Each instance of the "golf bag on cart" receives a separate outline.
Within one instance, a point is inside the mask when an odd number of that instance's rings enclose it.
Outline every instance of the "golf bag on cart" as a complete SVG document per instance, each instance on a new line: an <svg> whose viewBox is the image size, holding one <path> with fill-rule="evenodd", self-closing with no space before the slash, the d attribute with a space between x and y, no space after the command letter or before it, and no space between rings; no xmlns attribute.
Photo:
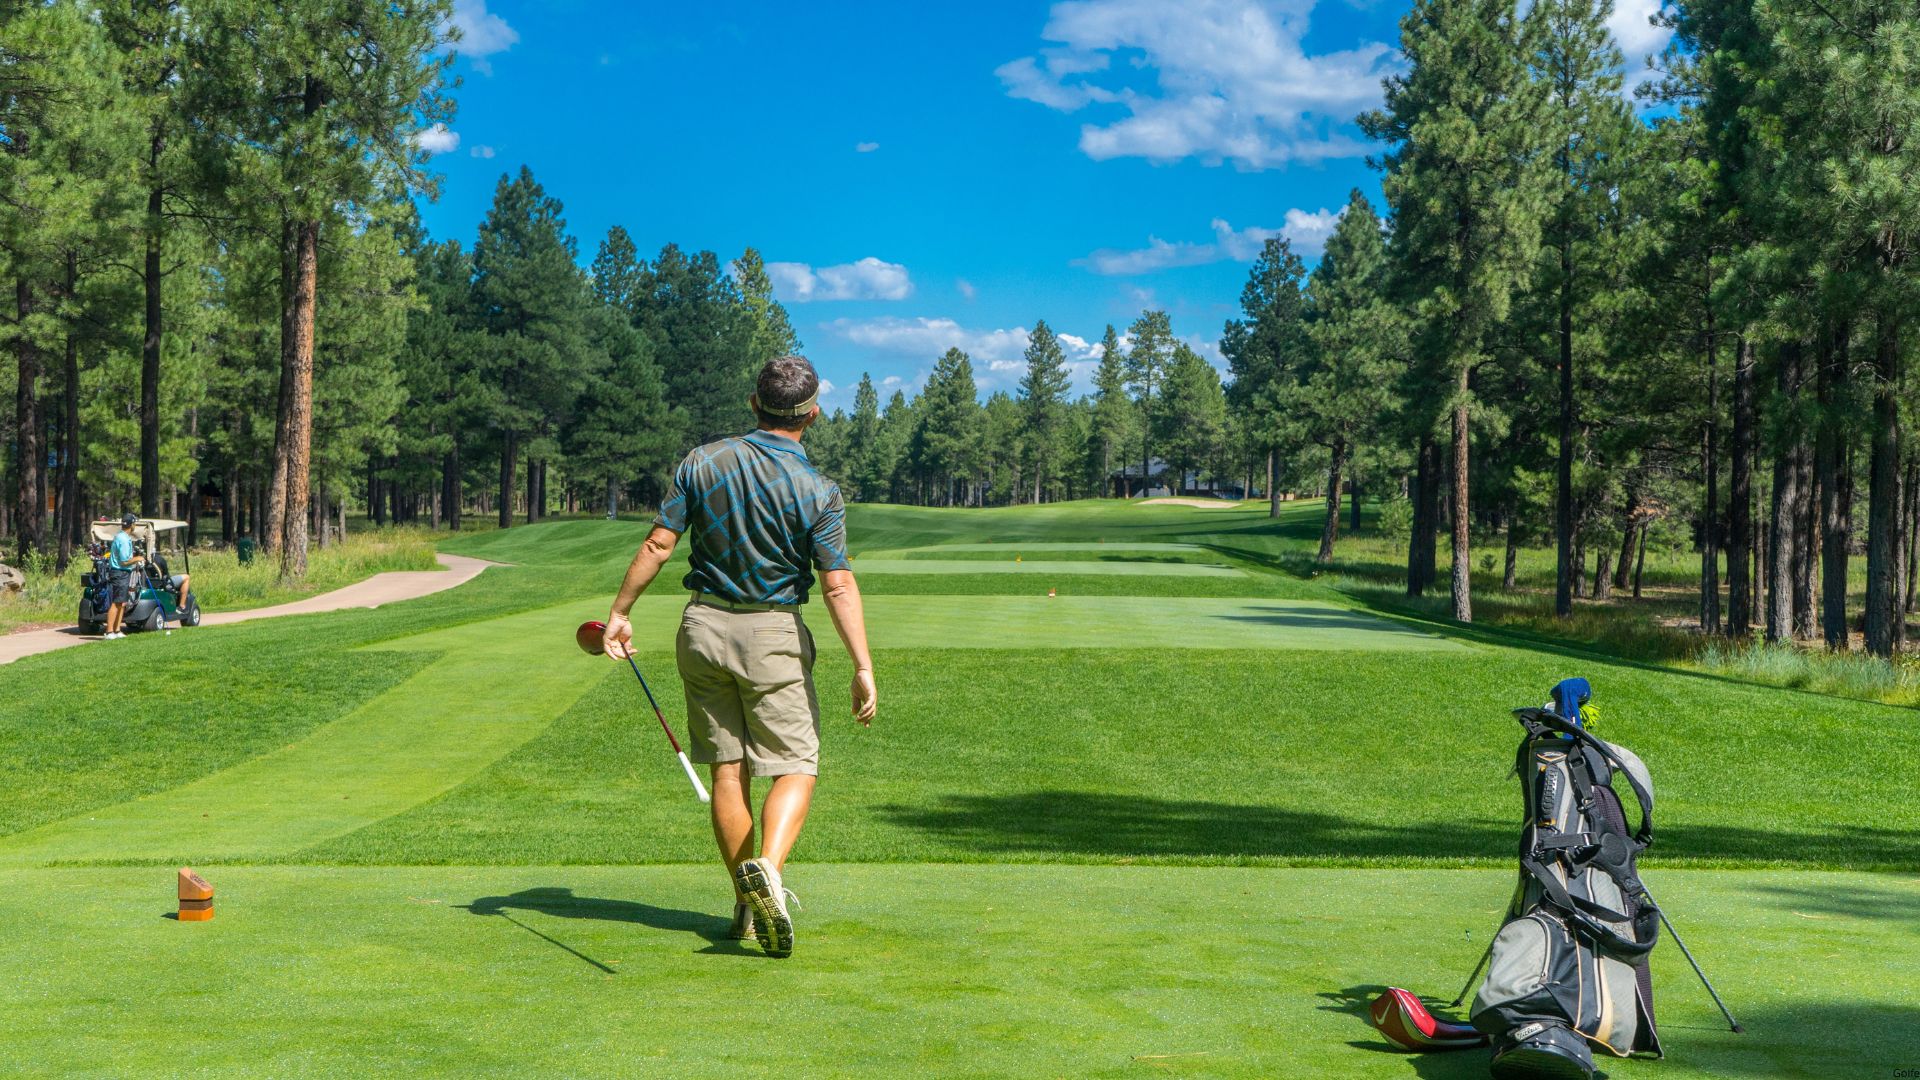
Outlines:
<svg viewBox="0 0 1920 1080"><path fill-rule="evenodd" d="M1657 939L1661 914L1637 875L1636 859L1652 838L1652 788L1646 768L1632 752L1604 742L1585 729L1581 707L1590 693L1583 679L1557 687L1555 707L1514 710L1526 733L1518 748L1515 767L1522 783L1525 817L1519 847L1519 881L1504 924L1491 945L1486 976L1469 1014L1474 1027L1493 1039L1492 1075L1498 1078L1588 1078L1594 1069L1589 1043L1617 1056L1660 1055L1647 958ZM1623 803L1611 785L1616 776L1625 780L1639 807L1639 823L1631 830Z"/></svg>

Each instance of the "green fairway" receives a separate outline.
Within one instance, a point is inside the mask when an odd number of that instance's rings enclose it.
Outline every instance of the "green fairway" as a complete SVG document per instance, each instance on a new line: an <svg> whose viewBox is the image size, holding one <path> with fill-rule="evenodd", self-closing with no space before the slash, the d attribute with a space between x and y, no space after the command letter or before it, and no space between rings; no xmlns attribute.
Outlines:
<svg viewBox="0 0 1920 1080"><path fill-rule="evenodd" d="M1033 575L1119 575L1197 577L1240 577L1242 572L1230 567L1182 562L1121 561L1115 562L1084 560L1077 561L953 560L919 559L881 559L861 558L855 562L855 570L879 574L942 574L1019 573Z"/></svg>
<svg viewBox="0 0 1920 1080"><path fill-rule="evenodd" d="M883 697L871 732L845 718L848 666L821 607L810 607L824 709L822 794L794 860L802 948L778 965L717 937L729 898L704 820L626 667L574 648L573 626L600 616L645 523L577 521L463 537L447 547L509 564L443 595L384 608L261 622L31 658L9 668L0 713L0 919L23 928L0 945L8 969L34 973L2 990L15 1059L41 1074L869 1076L1484 1076L1485 1055L1407 1056L1385 1050L1358 1011L1383 983L1450 997L1494 928L1511 883L1516 807L1511 707L1537 703L1556 679L1582 673L1597 684L1604 734L1637 750L1654 769L1661 830L1647 873L1751 1033L1728 1035L1670 943L1655 953L1669 1062L1604 1062L1613 1077L1881 1075L1920 1059L1920 999L1892 973L1920 964L1920 809L1908 792L1920 753L1906 710L1691 675L1358 610L1315 580L1279 572L1316 537L1311 506L1271 523L1263 513L1097 504L964 512L854 506L850 514ZM677 563L634 611L640 666L675 723L682 712L671 641L683 600ZM220 890L213 924L163 920L176 864L196 865ZM809 1038L756 1040L742 998Z"/></svg>
<svg viewBox="0 0 1920 1080"><path fill-rule="evenodd" d="M1494 926L1511 880L1506 872L1253 870L812 865L791 877L805 907L801 955L779 963L724 938L725 883L709 867L232 868L213 873L217 917L207 924L166 920L172 877L164 868L6 872L0 919L36 930L0 941L0 963L33 976L8 989L9 1053L31 1076L75 1073L235 1075L708 1076L1485 1076L1485 1051L1417 1058L1389 1050L1361 1017L1365 1002L1387 983L1450 996ZM1920 989L1872 976L1884 958L1912 953L1920 886L1859 875L1687 872L1655 879L1750 1032L1730 1035L1673 949L1655 954L1669 1061L1603 1063L1617 1078L1880 1076L1920 1053ZM768 1023L807 1038L753 1038Z"/></svg>

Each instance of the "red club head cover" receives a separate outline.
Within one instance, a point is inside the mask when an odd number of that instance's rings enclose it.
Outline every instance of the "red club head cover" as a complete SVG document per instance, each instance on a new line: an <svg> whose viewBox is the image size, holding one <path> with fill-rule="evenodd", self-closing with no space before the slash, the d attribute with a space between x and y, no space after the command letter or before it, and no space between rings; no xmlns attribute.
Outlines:
<svg viewBox="0 0 1920 1080"><path fill-rule="evenodd" d="M576 631L576 642L582 650L590 655L599 655L605 652L604 637L606 628L603 622L595 620L582 623Z"/></svg>
<svg viewBox="0 0 1920 1080"><path fill-rule="evenodd" d="M1462 1049L1485 1045L1488 1038L1471 1027L1435 1018L1414 994L1401 988L1389 988L1370 1005L1369 1018L1388 1040L1405 1049L1415 1051Z"/></svg>

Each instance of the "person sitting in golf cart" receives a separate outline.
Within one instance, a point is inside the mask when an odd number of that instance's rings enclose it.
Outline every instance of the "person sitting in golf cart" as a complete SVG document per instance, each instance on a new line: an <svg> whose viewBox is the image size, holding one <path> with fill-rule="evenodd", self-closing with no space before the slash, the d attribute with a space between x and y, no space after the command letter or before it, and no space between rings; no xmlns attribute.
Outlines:
<svg viewBox="0 0 1920 1080"><path fill-rule="evenodd" d="M130 512L123 515L120 530L113 536L109 546L108 569L110 596L104 639L110 640L126 637L121 627L126 607L131 599L131 582L134 569L144 562L144 556L136 551L132 529L138 518Z"/></svg>

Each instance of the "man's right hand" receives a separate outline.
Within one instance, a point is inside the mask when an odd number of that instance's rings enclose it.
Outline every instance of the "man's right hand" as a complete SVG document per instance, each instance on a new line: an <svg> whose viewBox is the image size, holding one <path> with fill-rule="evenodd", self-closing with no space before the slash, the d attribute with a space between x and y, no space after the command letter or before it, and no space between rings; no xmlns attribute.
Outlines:
<svg viewBox="0 0 1920 1080"><path fill-rule="evenodd" d="M853 718L864 726L869 726L877 711L877 690L872 671L864 669L857 669L854 674L851 686L852 710Z"/></svg>
<svg viewBox="0 0 1920 1080"><path fill-rule="evenodd" d="M603 644L605 653L616 660L624 660L631 654L632 627L627 616L609 613L603 638Z"/></svg>

